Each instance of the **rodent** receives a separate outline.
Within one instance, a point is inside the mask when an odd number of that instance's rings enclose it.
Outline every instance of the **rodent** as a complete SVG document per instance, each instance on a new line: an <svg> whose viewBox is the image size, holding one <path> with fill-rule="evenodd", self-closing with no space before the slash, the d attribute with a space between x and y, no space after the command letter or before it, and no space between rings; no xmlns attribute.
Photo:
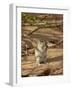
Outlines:
<svg viewBox="0 0 72 90"><path fill-rule="evenodd" d="M39 65L42 63L46 63L47 59L47 49L48 47L46 41L42 40L39 40L37 43L37 47L35 49L35 54L36 64Z"/></svg>

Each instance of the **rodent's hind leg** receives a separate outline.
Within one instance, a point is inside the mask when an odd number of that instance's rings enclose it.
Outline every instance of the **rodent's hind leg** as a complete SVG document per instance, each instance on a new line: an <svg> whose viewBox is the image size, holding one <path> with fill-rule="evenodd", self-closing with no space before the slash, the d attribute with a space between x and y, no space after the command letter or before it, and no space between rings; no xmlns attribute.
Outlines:
<svg viewBox="0 0 72 90"><path fill-rule="evenodd" d="M40 63L40 57L37 57L36 59L36 63L39 67Z"/></svg>

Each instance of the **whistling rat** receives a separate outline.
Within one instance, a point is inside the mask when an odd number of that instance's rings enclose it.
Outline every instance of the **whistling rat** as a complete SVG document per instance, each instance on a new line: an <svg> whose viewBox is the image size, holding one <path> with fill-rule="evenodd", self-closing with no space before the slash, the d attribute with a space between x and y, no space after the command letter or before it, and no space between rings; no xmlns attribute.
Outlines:
<svg viewBox="0 0 72 90"><path fill-rule="evenodd" d="M39 40L37 43L37 47L35 49L35 54L36 62L39 66L41 63L46 63L47 59L47 45L46 41L42 40Z"/></svg>

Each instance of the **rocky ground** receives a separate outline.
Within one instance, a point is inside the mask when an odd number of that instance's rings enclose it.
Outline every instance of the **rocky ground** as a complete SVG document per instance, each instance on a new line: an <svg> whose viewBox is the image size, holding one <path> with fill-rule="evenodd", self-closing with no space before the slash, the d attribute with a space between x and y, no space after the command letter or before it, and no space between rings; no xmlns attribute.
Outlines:
<svg viewBox="0 0 72 90"><path fill-rule="evenodd" d="M63 16L61 15L45 14L47 15L37 14L28 14L28 13L24 15L24 13L22 13L22 31L21 36L22 34L21 41L21 73L22 77L38 76L42 76L55 75L62 75L63 73ZM35 55L34 51L36 47L36 42L38 39L42 39L48 42L48 44L52 47L48 47L47 52L47 63L45 64L36 65ZM34 20L34 22L32 21L30 20ZM30 17L33 16L32 18Z"/></svg>

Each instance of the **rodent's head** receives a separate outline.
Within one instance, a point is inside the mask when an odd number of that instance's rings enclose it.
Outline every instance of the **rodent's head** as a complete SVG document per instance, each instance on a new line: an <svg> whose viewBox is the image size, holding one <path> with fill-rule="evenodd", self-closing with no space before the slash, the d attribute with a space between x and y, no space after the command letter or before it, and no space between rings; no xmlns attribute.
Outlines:
<svg viewBox="0 0 72 90"><path fill-rule="evenodd" d="M43 49L47 48L47 42L43 40L39 40L37 46L38 44L38 48L42 48Z"/></svg>

